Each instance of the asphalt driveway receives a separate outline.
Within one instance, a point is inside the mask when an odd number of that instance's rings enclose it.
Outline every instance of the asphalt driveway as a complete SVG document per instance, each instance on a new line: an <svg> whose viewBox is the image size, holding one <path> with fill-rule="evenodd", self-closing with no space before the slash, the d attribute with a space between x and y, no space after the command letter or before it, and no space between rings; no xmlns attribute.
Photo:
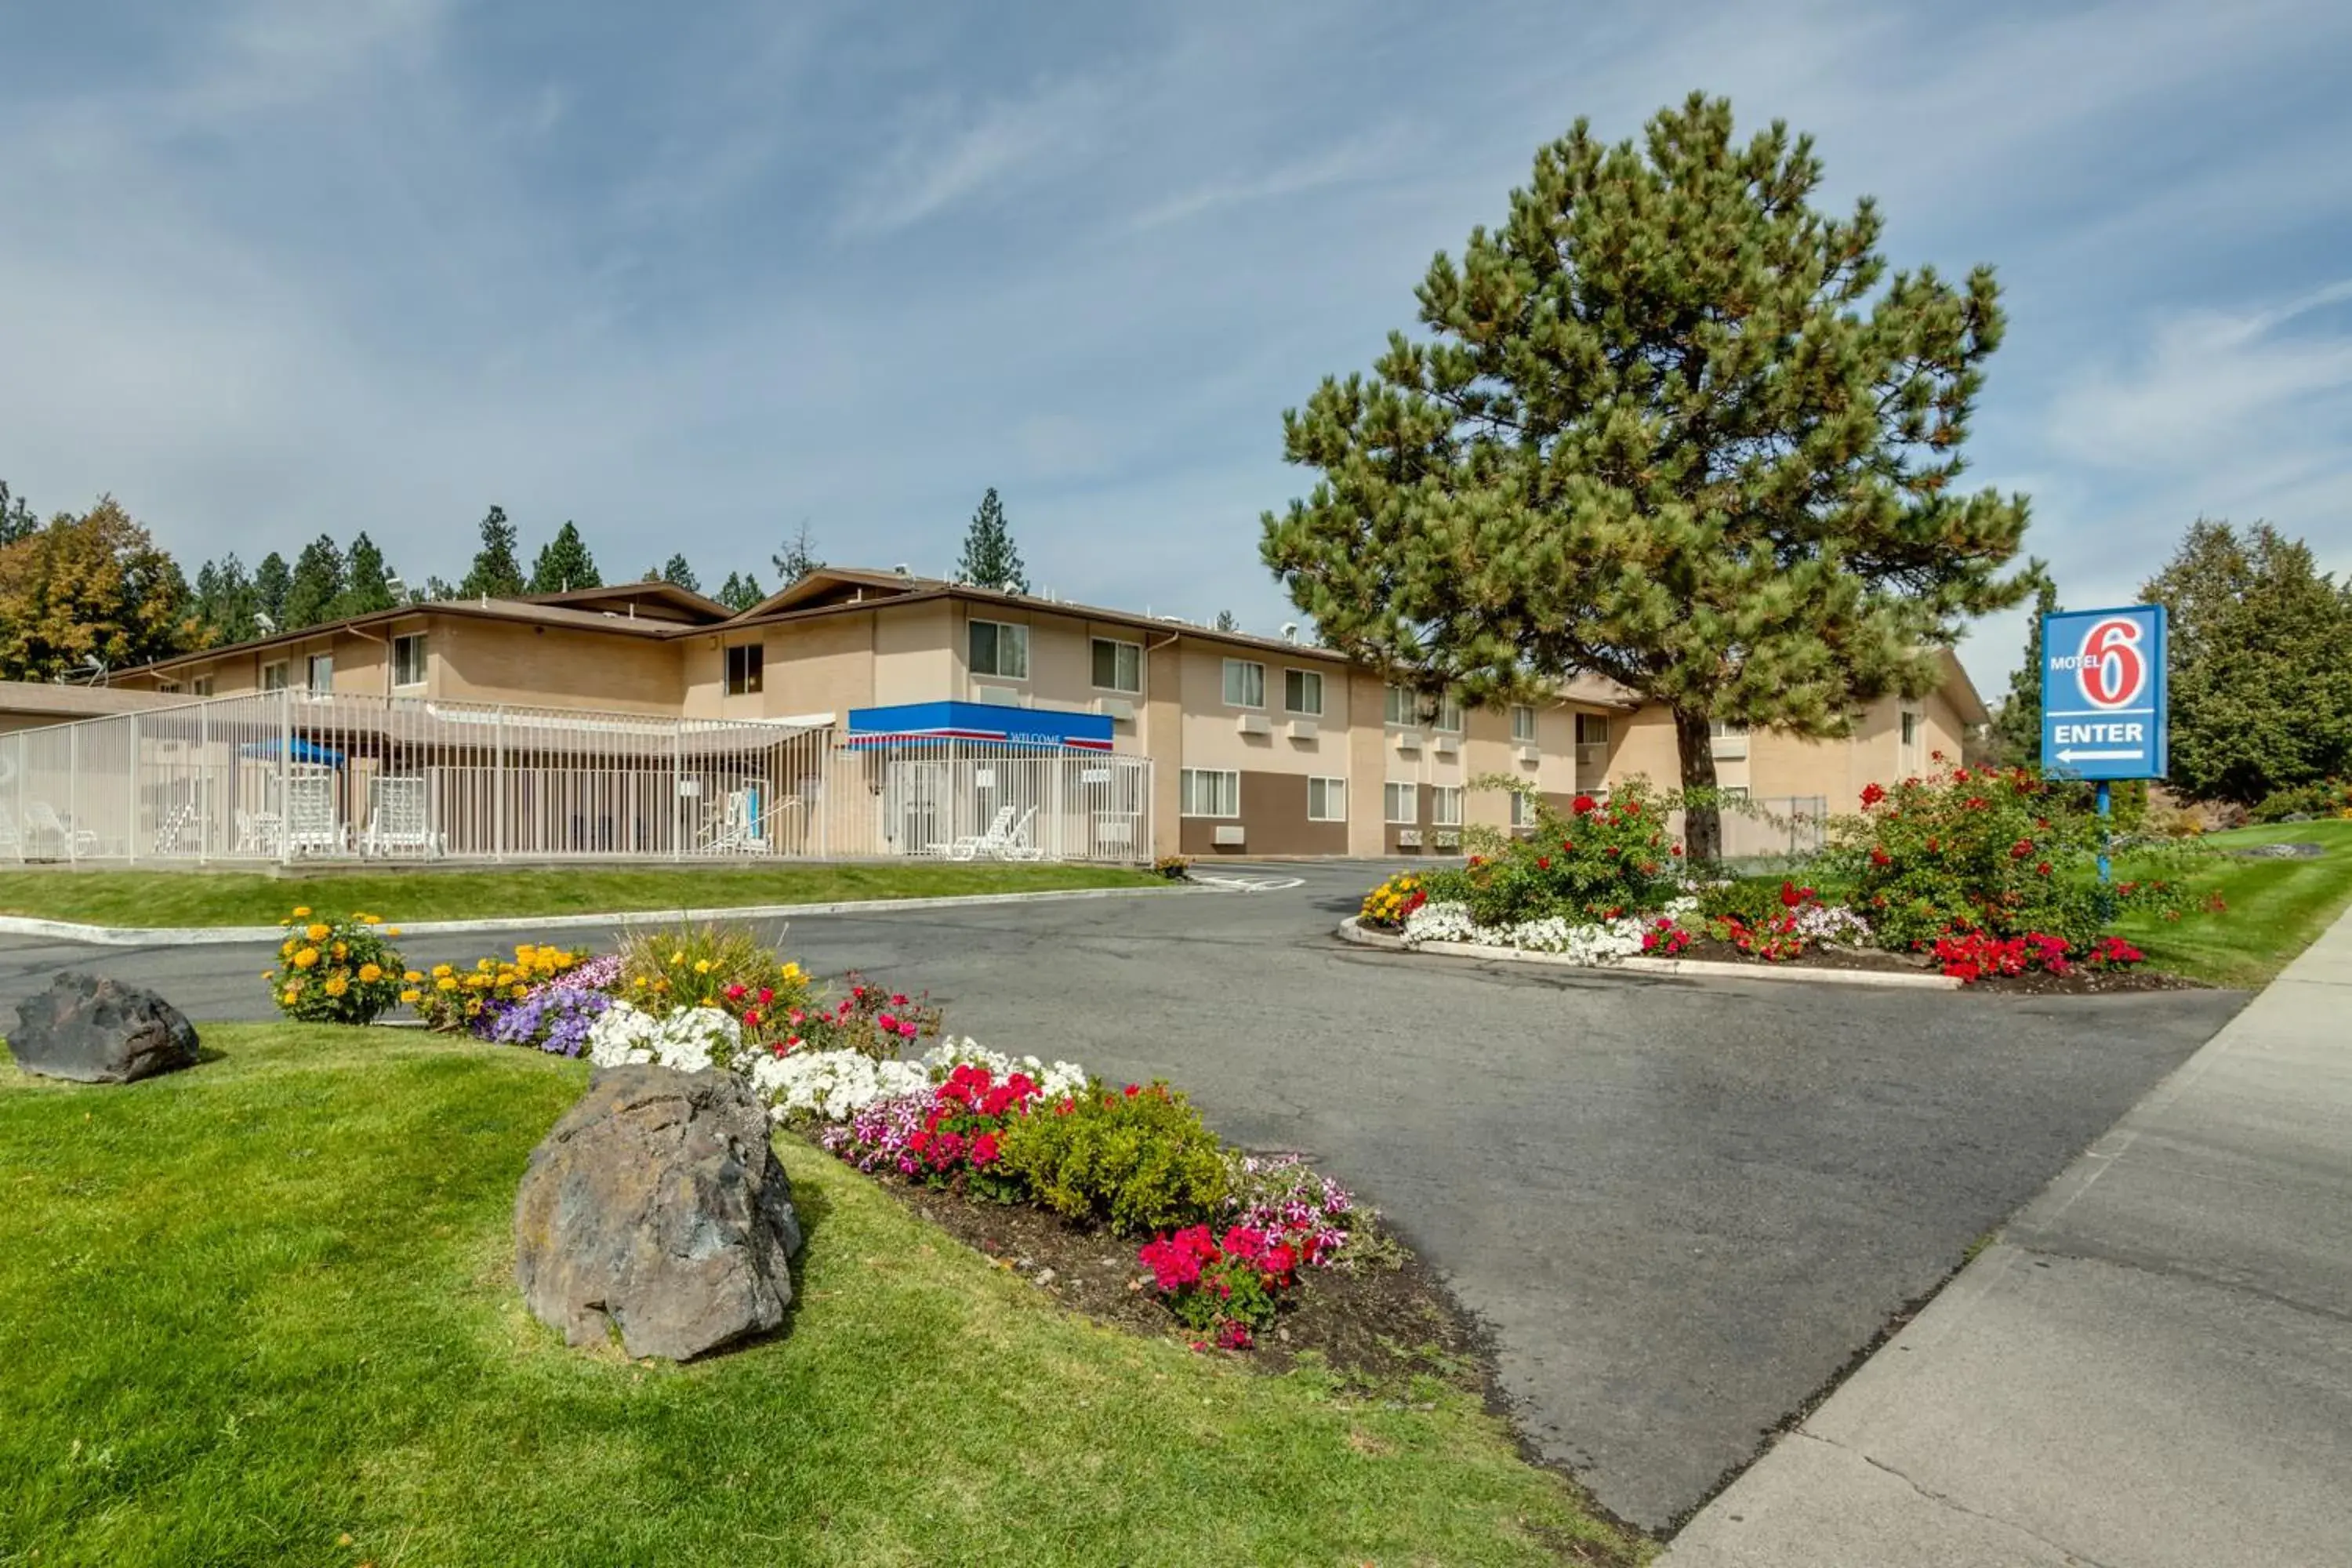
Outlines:
<svg viewBox="0 0 2352 1568"><path fill-rule="evenodd" d="M1184 1086L1224 1134L1250 1146L1303 1149L1378 1204L1498 1334L1505 1384L1538 1447L1575 1468L1608 1509L1653 1529L1683 1516L1856 1355L1895 1312L1947 1278L1972 1243L2016 1210L2237 1009L2242 994L2202 991L2032 1000L1771 983L1694 983L1391 955L1340 945L1330 932L1373 876L1364 868L1314 867L1286 891L1043 903L805 919L790 932L789 951L826 973L853 967L945 1003L950 1027L1008 1050L1076 1058L1106 1075L1168 1078ZM79 950L0 939L0 1005L79 964L157 985L198 1018L265 1016L264 949ZM472 956L475 942L410 943L411 960Z"/></svg>

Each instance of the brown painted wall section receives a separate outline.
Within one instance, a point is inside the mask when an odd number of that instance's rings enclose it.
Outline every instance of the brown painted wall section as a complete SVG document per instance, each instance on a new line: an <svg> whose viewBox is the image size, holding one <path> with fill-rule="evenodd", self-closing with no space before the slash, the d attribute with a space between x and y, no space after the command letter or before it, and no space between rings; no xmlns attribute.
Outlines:
<svg viewBox="0 0 2352 1568"><path fill-rule="evenodd" d="M1238 775L1240 817L1221 819L1190 817L1181 819L1181 853L1192 856L1339 856L1348 853L1349 825L1343 821L1314 821L1307 819L1307 775L1244 771ZM1216 827L1234 826L1236 822L1244 828L1244 846L1217 846L1213 841Z"/></svg>

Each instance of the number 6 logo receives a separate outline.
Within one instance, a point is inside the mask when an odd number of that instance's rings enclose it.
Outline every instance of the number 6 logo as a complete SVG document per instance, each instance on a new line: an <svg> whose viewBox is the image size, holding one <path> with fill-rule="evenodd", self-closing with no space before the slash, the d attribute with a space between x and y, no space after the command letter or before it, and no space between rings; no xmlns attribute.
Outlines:
<svg viewBox="0 0 2352 1568"><path fill-rule="evenodd" d="M2094 624L2083 639L2076 672L2079 686L2085 699L2096 708L2112 709L2126 706L2140 695L2147 670L2140 645L2142 631L2137 620L2116 617Z"/></svg>

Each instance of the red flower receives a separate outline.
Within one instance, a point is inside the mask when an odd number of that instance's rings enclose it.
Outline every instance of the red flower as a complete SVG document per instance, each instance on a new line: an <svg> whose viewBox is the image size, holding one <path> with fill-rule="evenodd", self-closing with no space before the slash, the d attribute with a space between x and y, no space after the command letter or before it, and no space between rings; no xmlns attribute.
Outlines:
<svg viewBox="0 0 2352 1568"><path fill-rule="evenodd" d="M2047 878L2052 875L2053 871L2052 862L2045 860L2038 863L2036 867L2037 875Z"/></svg>
<svg viewBox="0 0 2352 1568"><path fill-rule="evenodd" d="M761 1015L757 1008L747 1009L742 1017L743 1024L755 1026L760 1023Z"/></svg>
<svg viewBox="0 0 2352 1568"><path fill-rule="evenodd" d="M903 994L893 994L890 998L890 1003L893 1006L901 1007L908 1005L908 998Z"/></svg>
<svg viewBox="0 0 2352 1568"><path fill-rule="evenodd" d="M1681 858L1684 854L1684 847L1678 844L1671 847L1670 854L1675 858Z"/></svg>
<svg viewBox="0 0 2352 1568"><path fill-rule="evenodd" d="M1128 1098L1135 1098L1140 1091L1140 1086L1131 1083L1124 1087L1124 1095Z"/></svg>
<svg viewBox="0 0 2352 1568"><path fill-rule="evenodd" d="M1870 853L1870 859L1874 866L1883 868L1891 864L1891 858L1883 847L1874 846Z"/></svg>
<svg viewBox="0 0 2352 1568"><path fill-rule="evenodd" d="M1539 869L1544 870L1549 870L1552 865L1549 857L1538 857L1537 863Z"/></svg>
<svg viewBox="0 0 2352 1568"><path fill-rule="evenodd" d="M1591 813L1596 807L1598 803L1590 795L1579 794L1571 800L1571 810L1573 814L1580 816Z"/></svg>
<svg viewBox="0 0 2352 1568"><path fill-rule="evenodd" d="M1875 805L1884 800L1887 793L1883 786L1874 781L1865 785L1861 795L1862 804L1866 807Z"/></svg>
<svg viewBox="0 0 2352 1568"><path fill-rule="evenodd" d="M746 987L738 984L726 987L723 994L729 1001L740 1001L746 994Z"/></svg>
<svg viewBox="0 0 2352 1568"><path fill-rule="evenodd" d="M772 988L762 987L758 994L758 1000L761 1006L767 1006L772 1003L775 994Z"/></svg>
<svg viewBox="0 0 2352 1568"><path fill-rule="evenodd" d="M974 1139L971 1146L971 1155L973 1164L985 1165L994 1163L998 1157L998 1146L993 1134L983 1132Z"/></svg>
<svg viewBox="0 0 2352 1568"><path fill-rule="evenodd" d="M1802 902L1804 897L1791 881L1784 880L1780 891L1780 901L1785 909L1793 909Z"/></svg>
<svg viewBox="0 0 2352 1568"><path fill-rule="evenodd" d="M2021 859L2032 852L2033 847L2032 839L2021 838L2013 843L2009 853L2011 858Z"/></svg>

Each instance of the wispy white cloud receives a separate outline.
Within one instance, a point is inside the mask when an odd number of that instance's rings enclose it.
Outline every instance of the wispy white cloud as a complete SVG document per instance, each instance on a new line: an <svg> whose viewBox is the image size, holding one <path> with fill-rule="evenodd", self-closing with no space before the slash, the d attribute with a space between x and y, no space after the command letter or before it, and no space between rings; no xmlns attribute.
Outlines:
<svg viewBox="0 0 2352 1568"><path fill-rule="evenodd" d="M856 182L842 212L839 226L847 235L869 237L908 227L984 195L1000 194L1052 168L1066 169L1085 160L1098 144L1114 96L1105 84L1088 79L1046 84L1024 98L989 100L971 109L948 100L922 107L890 153Z"/></svg>

